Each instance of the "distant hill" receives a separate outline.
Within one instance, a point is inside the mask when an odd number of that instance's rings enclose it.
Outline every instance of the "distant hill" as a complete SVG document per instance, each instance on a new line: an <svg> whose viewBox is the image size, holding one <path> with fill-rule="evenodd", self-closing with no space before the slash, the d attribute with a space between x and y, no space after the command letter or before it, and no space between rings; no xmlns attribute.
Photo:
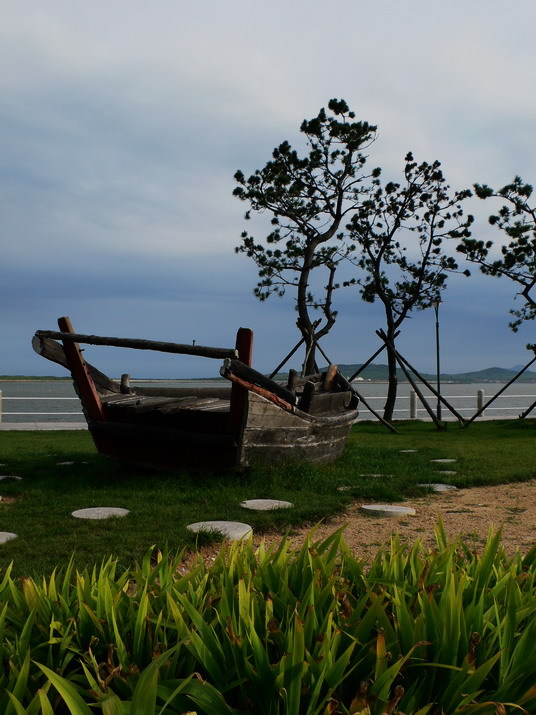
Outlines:
<svg viewBox="0 0 536 715"><path fill-rule="evenodd" d="M514 378L519 370L514 370L497 367L493 367L482 370L464 373L448 374L441 374L441 382L448 382L471 383L480 382L498 382L505 383ZM377 381L383 381L388 379L388 366L385 364L376 364L372 363L358 376L364 380ZM342 374L346 377L350 377L360 368L360 364L339 364L339 368ZM536 372L531 371L527 371L517 379L522 382L536 382ZM436 374L421 373L424 378L432 382L436 380ZM400 382L405 382L407 379L403 372L399 369L397 373Z"/></svg>
<svg viewBox="0 0 536 715"><path fill-rule="evenodd" d="M513 379L523 366L518 369L509 369L494 367L472 372L451 374L441 374L441 382L450 382L461 383L494 382L505 383ZM368 381L388 381L388 366L384 364L377 364L371 363L358 377ZM30 380L47 381L60 381L71 380L70 376L60 377L42 376L0 375L0 381ZM347 378L353 375L362 366L358 364L345 364L339 363L339 368L342 374ZM528 370L518 378L520 382L536 382L536 372ZM205 381L224 380L216 375L210 378L190 378L198 381ZM436 379L436 374L421 373L424 378L433 383ZM289 373L280 373L275 376L275 380L286 381ZM399 382L407 382L407 378L399 368L397 372ZM155 380L160 378L145 378ZM139 381L143 378L135 378Z"/></svg>

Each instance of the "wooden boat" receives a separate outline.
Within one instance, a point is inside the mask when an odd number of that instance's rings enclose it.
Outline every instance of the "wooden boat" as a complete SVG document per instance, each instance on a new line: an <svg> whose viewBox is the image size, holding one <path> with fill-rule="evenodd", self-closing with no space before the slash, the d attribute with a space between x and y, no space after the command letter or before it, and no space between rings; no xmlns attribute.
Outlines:
<svg viewBox="0 0 536 715"><path fill-rule="evenodd" d="M351 427L357 415L357 398L350 385L333 365L324 373L300 379L295 371L290 371L287 387L266 377L251 367L253 333L250 329L239 328L235 348L231 349L75 334L69 318L59 318L59 331L37 331L33 339L34 351L70 370L96 447L101 455L124 462L152 468L224 469L292 460L326 463L334 460L341 454ZM192 388L130 387L128 375L123 375L120 382L111 379L84 360L79 344L107 345L203 356L224 361L219 373L231 383L220 387Z"/></svg>

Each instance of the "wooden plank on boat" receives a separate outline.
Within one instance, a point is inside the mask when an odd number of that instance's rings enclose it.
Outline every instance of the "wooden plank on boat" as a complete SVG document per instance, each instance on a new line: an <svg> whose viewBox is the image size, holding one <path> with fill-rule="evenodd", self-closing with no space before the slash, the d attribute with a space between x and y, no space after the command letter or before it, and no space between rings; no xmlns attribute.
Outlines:
<svg viewBox="0 0 536 715"><path fill-rule="evenodd" d="M307 419L303 419L296 413L286 413L279 410L272 404L257 395L249 394L248 418L243 437L246 442L252 439L251 435L266 434L271 431L279 436L275 439L280 439L284 442L290 439L301 443L305 439L315 441L329 441L348 432L353 422L354 412L350 411L341 416L322 418L316 418L303 414Z"/></svg>
<svg viewBox="0 0 536 715"><path fill-rule="evenodd" d="M352 399L352 392L314 392L308 412L313 415L336 414L340 414L343 410L348 409Z"/></svg>
<svg viewBox="0 0 536 715"><path fill-rule="evenodd" d="M336 385L336 377L339 371L336 365L330 364L324 376L323 382L322 386L323 390L329 391L334 389Z"/></svg>
<svg viewBox="0 0 536 715"><path fill-rule="evenodd" d="M301 442L275 443L271 441L267 443L253 440L244 443L242 450L242 460L245 465L250 465L262 463L281 463L291 461L301 461L321 463L329 463L336 459L342 454L350 428L346 428L339 436L324 440L315 440L313 435L309 440Z"/></svg>
<svg viewBox="0 0 536 715"><path fill-rule="evenodd" d="M101 398L104 404L111 405L122 405L135 404L137 400L140 400L139 396L130 394L116 394Z"/></svg>
<svg viewBox="0 0 536 715"><path fill-rule="evenodd" d="M221 375L233 381L238 382L233 378L237 378L250 386L253 385L268 393L277 397L288 405L295 405L297 401L296 396L283 386L266 377L257 371L237 360L230 360L226 359L220 371Z"/></svg>
<svg viewBox="0 0 536 715"><path fill-rule="evenodd" d="M274 416L274 425L276 425L278 420L280 425L290 425L302 423L307 430L312 424L316 428L321 429L341 426L351 426L358 414L356 409L352 408L345 409L334 414L326 415L313 415L305 412L298 408L294 408L291 412L284 412L278 409L275 404L256 392L250 391L248 394L248 425L253 423L252 420L259 421L270 419L270 415Z"/></svg>
<svg viewBox="0 0 536 715"><path fill-rule="evenodd" d="M303 431L307 431L310 427L309 421L301 418L293 411L281 410L274 402L269 400L255 392L249 392L248 397L247 424L247 429L256 428L280 428L289 430L296 429Z"/></svg>
<svg viewBox="0 0 536 715"><path fill-rule="evenodd" d="M203 399L199 399L190 406L189 409L197 411L211 410L219 401L218 398L205 398Z"/></svg>
<svg viewBox="0 0 536 715"><path fill-rule="evenodd" d="M287 389L294 394L296 393L299 376L298 372L294 369L290 369L288 374Z"/></svg>
<svg viewBox="0 0 536 715"><path fill-rule="evenodd" d="M142 414L153 411L157 408L161 408L168 405L177 403L176 398L162 397L150 397L134 395L124 395L103 400L108 413L112 415L115 413L121 413L127 415L135 415Z"/></svg>
<svg viewBox="0 0 536 715"><path fill-rule="evenodd" d="M216 397L220 399L230 399L232 386L227 383L222 381L222 387L196 387L188 385L181 387L172 387L150 386L148 387L136 385L135 390L137 395L165 396L181 398L190 398L197 397L201 398L208 397Z"/></svg>
<svg viewBox="0 0 536 715"><path fill-rule="evenodd" d="M324 373L318 373L302 377L297 374L293 378L292 384L296 392L301 392L308 381L314 384L317 391L323 389ZM290 377L290 370L289 375Z"/></svg>
<svg viewBox="0 0 536 715"><path fill-rule="evenodd" d="M255 384L246 381L231 372L228 377L232 382L237 384L249 391L254 392L286 410L291 411L293 410L293 406L275 394Z"/></svg>
<svg viewBox="0 0 536 715"><path fill-rule="evenodd" d="M67 342L73 342L85 344L129 348L143 350L152 350L169 353L193 355L217 359L234 358L238 354L236 349L219 348L204 346L190 345L130 338L107 337L75 333L39 330L35 333L37 337L46 337Z"/></svg>
<svg viewBox="0 0 536 715"><path fill-rule="evenodd" d="M229 412L230 408L230 400L217 399L210 405L208 405L202 409L206 410L210 410L210 412Z"/></svg>
<svg viewBox="0 0 536 715"><path fill-rule="evenodd" d="M301 397L298 404L300 410L308 413L311 411L311 407L315 390L315 383L312 381L307 381L304 386Z"/></svg>
<svg viewBox="0 0 536 715"><path fill-rule="evenodd" d="M206 410L211 410L223 411L229 409L229 400L223 400L217 397L201 399L185 397L158 408L157 413L164 415L172 415L185 410L193 410L197 411Z"/></svg>
<svg viewBox="0 0 536 715"><path fill-rule="evenodd" d="M194 397L189 397L179 398L160 396L122 395L118 395L103 399L109 414L120 413L127 415L136 415L154 411L162 415L176 413L186 409L191 410L203 410L210 409L220 401L216 398L207 398L201 399Z"/></svg>

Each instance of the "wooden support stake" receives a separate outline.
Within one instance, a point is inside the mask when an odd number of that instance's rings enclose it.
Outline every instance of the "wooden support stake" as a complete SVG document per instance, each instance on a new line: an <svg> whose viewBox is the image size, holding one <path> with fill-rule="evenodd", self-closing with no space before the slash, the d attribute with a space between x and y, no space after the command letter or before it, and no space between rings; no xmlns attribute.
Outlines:
<svg viewBox="0 0 536 715"><path fill-rule="evenodd" d="M247 398L247 390L245 386L237 381L232 382L231 390L229 414L229 424L232 433L238 438L244 424ZM238 328L236 339L235 348L240 364L249 367L251 366L253 345L253 331L246 328Z"/></svg>
<svg viewBox="0 0 536 715"><path fill-rule="evenodd" d="M311 380L305 383L301 398L298 405L300 410L304 412L309 413L310 411L315 391L315 385Z"/></svg>
<svg viewBox="0 0 536 715"><path fill-rule="evenodd" d="M339 371L337 365L330 364L325 374L324 373L323 388L324 390L329 391L333 389L336 377Z"/></svg>
<svg viewBox="0 0 536 715"><path fill-rule="evenodd" d="M299 378L298 372L294 369L290 369L288 374L287 389L294 394L296 393L297 382Z"/></svg>
<svg viewBox="0 0 536 715"><path fill-rule="evenodd" d="M130 374L125 373L121 376L120 387L120 392L123 394L129 394L131 390L130 389Z"/></svg>
<svg viewBox="0 0 536 715"><path fill-rule="evenodd" d="M247 366L250 367L252 363L253 337L253 330L246 328L239 328L237 333L235 349L236 349L238 359Z"/></svg>

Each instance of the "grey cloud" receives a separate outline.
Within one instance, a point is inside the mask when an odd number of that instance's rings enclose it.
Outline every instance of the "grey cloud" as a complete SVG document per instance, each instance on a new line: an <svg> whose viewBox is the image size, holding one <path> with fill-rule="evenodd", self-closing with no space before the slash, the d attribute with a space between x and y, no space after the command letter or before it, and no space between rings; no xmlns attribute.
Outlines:
<svg viewBox="0 0 536 715"><path fill-rule="evenodd" d="M383 165L386 174L399 178L405 152L411 148L419 160L441 159L448 180L458 189L476 182L507 183L516 172L535 182L533 131L536 101L531 91L535 51L532 36L536 9L532 1L520 0L515 11L500 2L455 3L440 12L427 0L366 5L347 0L332 2L328 38L325 7L319 0L275 1L268 8L237 0L183 4L167 0L158 3L130 2L77 4L52 0L45 5L34 0L3 9L0 60L9 70L0 79L2 245L0 256L4 371L15 372L24 360L34 361L26 341L36 327L45 327L66 311L87 331L143 334L150 328L163 339L188 333L200 341L228 342L238 324L250 324L257 332L256 360L260 369L269 369L297 340L292 300L257 303L250 293L257 277L254 266L233 251L243 227L244 206L231 197L234 170L254 171L269 159L272 148L285 138L299 145L299 124L335 96L345 97L360 117L379 125L380 139L371 147L370 165ZM476 276L466 283L451 282L442 311L445 358L454 370L483 367L482 360L492 354L503 364L521 363L530 328L516 337L506 327L512 292L508 284ZM327 344L336 361L359 362L375 350L382 315L341 291L339 321ZM405 351L429 370L434 358L430 316L422 313L410 321L402 343ZM478 201L479 237L490 237L486 204ZM258 223L250 224L253 235L263 235Z"/></svg>

